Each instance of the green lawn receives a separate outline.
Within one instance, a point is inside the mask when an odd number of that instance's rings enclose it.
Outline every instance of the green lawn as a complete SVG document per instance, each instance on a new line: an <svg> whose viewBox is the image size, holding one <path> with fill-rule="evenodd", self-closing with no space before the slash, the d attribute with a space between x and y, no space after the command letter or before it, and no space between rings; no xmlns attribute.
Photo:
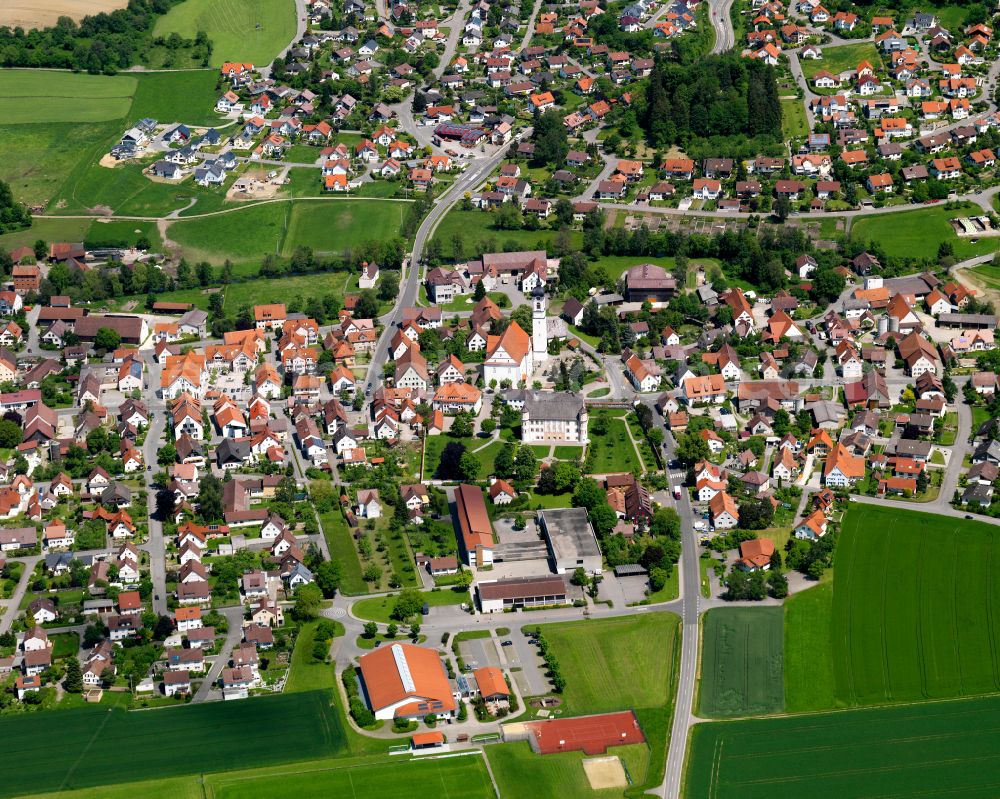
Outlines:
<svg viewBox="0 0 1000 799"><path fill-rule="evenodd" d="M699 724L694 727L688 755L684 796L690 799L718 798L735 799L797 799L806 795L818 799L846 799L930 796L994 797L1000 784L1000 760L995 756L1000 743L1000 729L995 722L1000 710L1000 696L970 700L867 709L789 717Z"/></svg>
<svg viewBox="0 0 1000 799"><path fill-rule="evenodd" d="M581 752L570 752L541 755L534 754L527 742L515 742L488 746L485 750L502 799L528 795L524 787L530 785L530 796L534 799L575 799L583 797L587 799L609 799L623 796L622 789L591 790L581 762L587 757ZM650 749L644 745L631 745L609 748L607 755L617 755L622 759L634 779L640 779L646 773Z"/></svg>
<svg viewBox="0 0 1000 799"><path fill-rule="evenodd" d="M623 419L612 418L609 422L607 432L602 434L596 433L592 423L589 431L590 443L587 455L593 454L593 465L591 472L595 474L630 472L637 468L642 470L642 462L628 435L626 423Z"/></svg>
<svg viewBox="0 0 1000 799"><path fill-rule="evenodd" d="M395 595L380 597L373 597L360 600L353 605L352 610L355 615L361 618L387 624L394 621L390 615L396 600ZM465 602L470 602L470 596L467 590L444 589L436 591L425 591L420 594L429 606L434 607L453 605L459 605Z"/></svg>
<svg viewBox="0 0 1000 799"><path fill-rule="evenodd" d="M3 70L0 74L0 121L5 125L76 122L81 123L109 121L123 118L129 113L137 84L135 77L121 76L108 76L33 70Z"/></svg>
<svg viewBox="0 0 1000 799"><path fill-rule="evenodd" d="M787 598L785 602L785 666L784 670L785 704L787 712L797 712L828 709L837 705L834 693L834 661L832 636L833 582L826 582Z"/></svg>
<svg viewBox="0 0 1000 799"><path fill-rule="evenodd" d="M718 717L756 715L780 712L784 706L783 667L784 650L783 607L735 607L710 609L704 618L699 713L703 717Z"/></svg>
<svg viewBox="0 0 1000 799"><path fill-rule="evenodd" d="M434 238L439 240L446 255L453 253L453 241L457 234L463 239L466 257L492 251L549 249L559 232L550 229L533 231L525 230L500 230L493 227L494 215L490 212L478 210L464 211L456 207L447 213L436 229ZM582 232L572 230L569 235L572 247L579 248L582 244Z"/></svg>
<svg viewBox="0 0 1000 799"><path fill-rule="evenodd" d="M80 638L77 632L71 632L67 633L57 633L49 636L53 644L52 655L53 659L57 659L74 656L78 653L80 645Z"/></svg>
<svg viewBox="0 0 1000 799"><path fill-rule="evenodd" d="M426 449L424 470L425 478L436 476L444 448L450 443L459 443L465 446L467 451L479 450L474 453L479 460L481 465L479 477L484 478L493 472L495 459L506 442L479 438L455 438L449 435L428 436L425 440Z"/></svg>
<svg viewBox="0 0 1000 799"><path fill-rule="evenodd" d="M296 32L295 6L292 0L188 0L173 8L157 21L154 31L155 36L167 36L174 32L186 38L193 38L197 32L206 32L213 44L213 60L218 64L227 61L239 61L262 65L269 64L293 38Z"/></svg>
<svg viewBox="0 0 1000 799"><path fill-rule="evenodd" d="M90 219L50 219L46 218L33 220L32 226L26 230L0 235L0 248L8 250L22 246L32 246L36 240L41 239L48 241L58 240L67 241L83 241L92 223Z"/></svg>
<svg viewBox="0 0 1000 799"><path fill-rule="evenodd" d="M215 102L220 93L217 86L218 72L213 69L154 72L136 75L138 83L129 115L130 122L146 117L152 117L163 123L182 122L191 126L222 126L233 124L215 111Z"/></svg>
<svg viewBox="0 0 1000 799"><path fill-rule="evenodd" d="M332 559L340 565L341 573L341 592L350 595L367 594L370 586L362 579L362 570L350 529L341 513L336 511L322 515L320 519Z"/></svg>
<svg viewBox="0 0 1000 799"><path fill-rule="evenodd" d="M300 628L292 654L290 671L284 691L288 693L321 690L333 689L335 677L333 664L313 661L312 654L315 638L316 622L308 622ZM335 622L338 626L338 633L343 636L344 628L339 622Z"/></svg>
<svg viewBox="0 0 1000 799"><path fill-rule="evenodd" d="M541 630L557 659L567 683L562 697L569 711L576 714L607 712L630 708L661 707L672 701L674 648L680 623L679 617L671 613L650 613L642 615L541 625ZM630 679L629 675L641 674L643 679Z"/></svg>
<svg viewBox="0 0 1000 799"><path fill-rule="evenodd" d="M206 260L217 265L226 261L258 263L267 252L289 257L297 246L308 246L319 252L340 254L346 248L398 235L406 204L392 201L327 199L320 201L305 200L258 204L213 216L178 220L169 227L169 237L183 247L189 260Z"/></svg>
<svg viewBox="0 0 1000 799"><path fill-rule="evenodd" d="M22 796L30 792L50 792L83 788L121 781L120 766L124 757L132 763L127 776L154 779L226 769L235 769L329 756L345 749L347 741L342 722L330 705L330 691L318 691L231 702L218 702L141 712L128 712L121 709L89 708L52 713L42 712L0 717L0 735L6 742L4 779L0 785L0 796ZM281 746L275 746L275 730L280 730ZM51 758L52 751L61 752L58 759Z"/></svg>
<svg viewBox="0 0 1000 799"><path fill-rule="evenodd" d="M851 237L856 241L865 242L872 240L879 242L886 251L901 257L933 257L941 241L949 241L954 247L955 257L959 260L994 252L1000 243L997 239L983 238L974 244L967 238L958 238L947 220L963 215L983 213L979 206L967 203L951 209L946 208L942 205L911 211L868 216L858 219L851 227Z"/></svg>
<svg viewBox="0 0 1000 799"><path fill-rule="evenodd" d="M561 460L569 460L574 461L583 458L583 447L575 445L560 445L555 447L554 452L555 458Z"/></svg>
<svg viewBox="0 0 1000 799"><path fill-rule="evenodd" d="M822 48L823 58L818 60L810 59L800 59L803 73L808 80L823 69L835 75L845 71L854 71L862 61L867 60L878 71L882 64L882 60L873 42L859 42L853 44Z"/></svg>
<svg viewBox="0 0 1000 799"><path fill-rule="evenodd" d="M803 138L809 135L808 123L802 99L796 99L780 100L782 112L782 137L787 141L794 138Z"/></svg>

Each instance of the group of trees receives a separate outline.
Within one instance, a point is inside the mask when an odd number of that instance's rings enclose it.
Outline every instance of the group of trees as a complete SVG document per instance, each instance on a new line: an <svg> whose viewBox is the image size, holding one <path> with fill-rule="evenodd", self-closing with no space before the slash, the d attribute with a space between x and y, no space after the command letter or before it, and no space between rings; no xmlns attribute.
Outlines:
<svg viewBox="0 0 1000 799"><path fill-rule="evenodd" d="M198 47L203 61L211 55L211 44L203 33L190 41L177 35L153 41L152 31L158 17L164 14L180 0L130 0L126 8L85 17L78 23L66 16L61 16L54 26L38 29L0 27L0 64L4 67L57 68L111 74L141 62L150 45L158 44L173 50Z"/></svg>
<svg viewBox="0 0 1000 799"><path fill-rule="evenodd" d="M704 57L694 64L680 64L658 59L650 76L646 91L645 109L640 122L651 144L657 147L667 147L677 144L683 145L691 138L730 137L736 140L758 137L770 140L779 139L781 134L781 110L774 69L758 61L741 58L737 53Z"/></svg>
<svg viewBox="0 0 1000 799"><path fill-rule="evenodd" d="M0 234L26 229L31 226L31 213L23 203L16 201L10 188L6 182L0 181ZM4 264L5 272L9 271L10 264Z"/></svg>

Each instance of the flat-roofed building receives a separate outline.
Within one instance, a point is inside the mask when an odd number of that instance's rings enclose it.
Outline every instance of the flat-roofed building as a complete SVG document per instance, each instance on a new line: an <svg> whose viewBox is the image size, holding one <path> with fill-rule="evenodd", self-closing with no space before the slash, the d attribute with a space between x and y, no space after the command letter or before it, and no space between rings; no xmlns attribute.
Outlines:
<svg viewBox="0 0 1000 799"><path fill-rule="evenodd" d="M564 578L558 576L516 578L479 583L477 587L482 613L493 613L528 607L538 607L569 604L568 591Z"/></svg>
<svg viewBox="0 0 1000 799"><path fill-rule="evenodd" d="M563 508L538 511L538 521L547 546L554 570L557 574L572 573L578 568L583 568L588 574L600 574L602 570L602 559L599 546L585 508Z"/></svg>

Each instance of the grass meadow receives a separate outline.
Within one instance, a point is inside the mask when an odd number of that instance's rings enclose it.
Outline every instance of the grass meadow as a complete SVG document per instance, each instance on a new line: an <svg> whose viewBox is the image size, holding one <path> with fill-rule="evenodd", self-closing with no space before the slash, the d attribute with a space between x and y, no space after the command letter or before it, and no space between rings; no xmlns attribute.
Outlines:
<svg viewBox="0 0 1000 799"><path fill-rule="evenodd" d="M91 708L0 717L0 735L6 743L4 778L0 785L0 796L23 796L31 792L54 792L101 785L111 780L120 781L122 762L133 763L124 773L156 779L330 756L346 749L347 739L343 724L332 706L329 691L315 691L226 703L214 703L148 711L132 712ZM274 732L281 729L281 746L274 746Z"/></svg>
<svg viewBox="0 0 1000 799"><path fill-rule="evenodd" d="M794 799L807 795L813 799L847 799L928 796L960 796L964 799L995 797L1000 783L1000 760L995 756L1000 743L1000 727L995 723L1000 710L1000 697L852 710L823 714L697 724L693 729L688 755L684 796L690 799Z"/></svg>
<svg viewBox="0 0 1000 799"><path fill-rule="evenodd" d="M221 265L227 258L235 262L258 262L266 253L290 257L296 246L311 246L316 252L337 253L370 241L389 238L397 234L407 205L393 201L328 199L320 201L292 201L256 204L219 215L176 221L169 227L169 237L183 247L189 260L204 260Z"/></svg>
<svg viewBox="0 0 1000 799"><path fill-rule="evenodd" d="M699 716L708 717L745 716L782 712L784 706L783 660L784 656L784 611L782 607L713 608L704 616L701 677L699 700Z"/></svg>
<svg viewBox="0 0 1000 799"><path fill-rule="evenodd" d="M882 66L882 60L873 42L859 42L852 44L822 48L823 58L818 60L810 59L800 59L802 70L807 79L811 79L814 75L823 70L828 71L835 75L848 71L855 71L860 63L867 60L877 70Z"/></svg>
<svg viewBox="0 0 1000 799"><path fill-rule="evenodd" d="M492 212L454 208L442 219L435 231L434 238L440 241L445 255L450 257L453 252L453 242L456 236L462 237L466 257L483 252L551 249L559 231L547 229L534 231L526 230L500 230L493 227L494 216ZM570 231L569 236L573 248L582 247L582 232Z"/></svg>
<svg viewBox="0 0 1000 799"><path fill-rule="evenodd" d="M961 260L994 252L1000 244L995 238L981 238L974 245L969 238L958 238L948 221L962 215L979 215L983 213L979 206L971 203L966 203L949 209L941 205L918 210L870 216L859 219L852 224L851 239L864 242L871 240L877 241L886 251L902 257L925 257L929 253L935 253L940 242L949 241L953 246L956 259Z"/></svg>
<svg viewBox="0 0 1000 799"><path fill-rule="evenodd" d="M596 432L592 421L589 432L590 442L587 453L593 455L593 466L591 470L592 474L601 474L631 472L635 469L642 470L642 461L628 435L627 424L624 419L612 417L608 421L607 431L603 433Z"/></svg>
<svg viewBox="0 0 1000 799"><path fill-rule="evenodd" d="M63 123L69 121L81 123L109 121L124 118L130 111L138 79L128 76L109 76L29 70L2 70L0 74L0 119L4 125Z"/></svg>
<svg viewBox="0 0 1000 799"><path fill-rule="evenodd" d="M352 608L352 613L360 618L387 624L394 621L390 616L397 597L394 593L390 595L363 599L354 604ZM467 602L472 602L468 590L444 588L439 590L421 592L422 600L431 607L458 605Z"/></svg>
<svg viewBox="0 0 1000 799"><path fill-rule="evenodd" d="M531 799L567 799L571 797L585 797L589 799L609 799L622 797L623 789L608 789L597 791L591 789L582 765L585 755L580 752L557 753L540 756L533 753L528 742L515 742L488 746L485 750L502 799L528 795L524 787L530 785ZM609 748L607 755L619 755L632 777L646 773L648 766L649 748L642 744Z"/></svg>
<svg viewBox="0 0 1000 799"><path fill-rule="evenodd" d="M192 38L199 32L205 32L213 44L213 60L218 64L228 61L238 61L264 65L270 63L293 38L296 32L296 12L293 0L189 0L170 9L167 14L159 19L154 29L154 36L165 36L176 33L186 38Z"/></svg>

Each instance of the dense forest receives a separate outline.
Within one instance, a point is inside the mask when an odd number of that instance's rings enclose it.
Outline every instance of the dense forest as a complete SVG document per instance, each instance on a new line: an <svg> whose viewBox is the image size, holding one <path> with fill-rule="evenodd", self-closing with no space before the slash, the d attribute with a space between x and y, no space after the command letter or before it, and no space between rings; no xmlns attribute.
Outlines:
<svg viewBox="0 0 1000 799"><path fill-rule="evenodd" d="M781 110L773 68L760 62L742 58L734 54L705 57L696 64L686 65L658 59L649 79L645 108L640 123L651 145L658 147L686 144L689 139L719 137L778 139L781 133Z"/></svg>
<svg viewBox="0 0 1000 799"><path fill-rule="evenodd" d="M12 232L30 227L31 223L31 214L25 205L16 201L8 184L0 180L0 234Z"/></svg>
<svg viewBox="0 0 1000 799"><path fill-rule="evenodd" d="M3 67L62 68L110 74L142 62L143 53L153 44L160 43L172 49L196 48L204 61L211 56L211 43L202 35L192 41L174 35L160 42L153 39L152 33L157 17L164 14L181 0L130 0L126 8L85 17L78 24L69 17L60 17L55 26L27 31L21 28L0 27L0 63Z"/></svg>

